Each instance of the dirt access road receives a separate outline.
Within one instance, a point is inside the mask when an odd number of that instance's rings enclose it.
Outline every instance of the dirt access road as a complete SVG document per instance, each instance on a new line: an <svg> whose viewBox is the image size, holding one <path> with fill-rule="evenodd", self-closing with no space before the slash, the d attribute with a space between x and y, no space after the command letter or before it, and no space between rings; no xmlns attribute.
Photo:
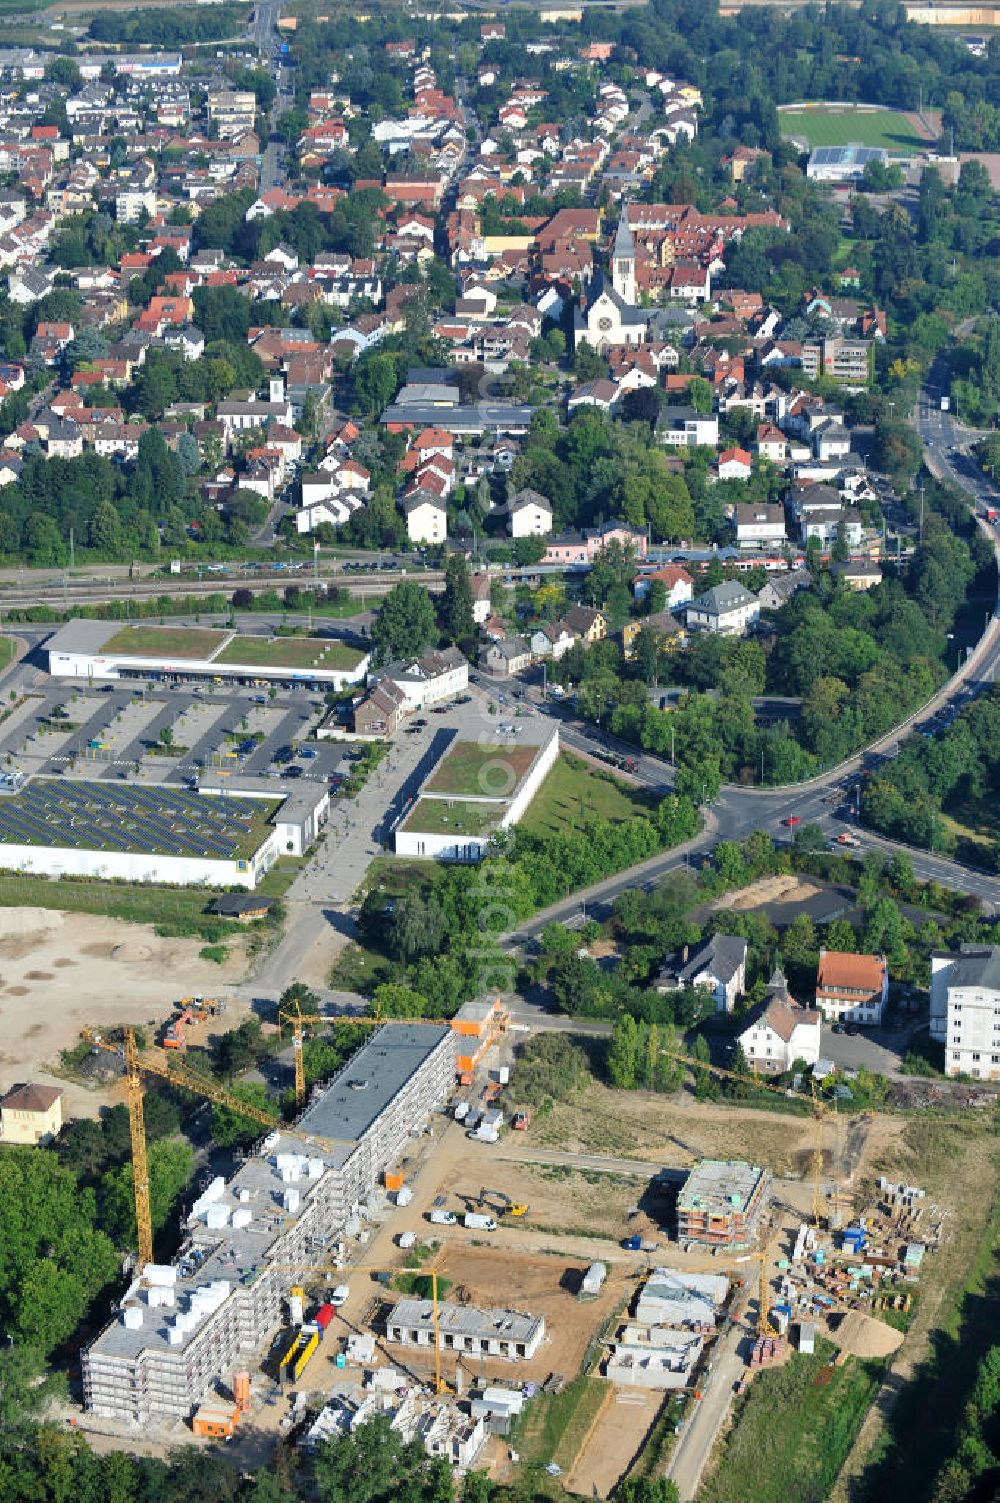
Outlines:
<svg viewBox="0 0 1000 1503"><path fill-rule="evenodd" d="M57 1074L60 1052L76 1045L82 1028L128 1023L155 1029L172 1014L174 1003L184 995L225 995L244 967L241 950L222 966L199 959L200 939L161 939L151 927L91 915L36 908L0 908L0 1092L21 1081L56 1085L64 1091L63 1116L95 1116L110 1097L103 1091L65 1080ZM233 1026L241 1020L226 1013L226 1026Z"/></svg>

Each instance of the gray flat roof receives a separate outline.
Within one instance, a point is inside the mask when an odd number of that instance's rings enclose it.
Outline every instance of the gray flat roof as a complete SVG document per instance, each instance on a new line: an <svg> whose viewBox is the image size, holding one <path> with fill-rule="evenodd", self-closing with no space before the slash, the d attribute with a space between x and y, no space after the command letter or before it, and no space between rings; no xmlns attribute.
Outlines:
<svg viewBox="0 0 1000 1503"><path fill-rule="evenodd" d="M471 1336L485 1339L495 1337L527 1343L544 1327L543 1317L499 1308L481 1308L438 1302L438 1327L441 1332ZM430 1301L404 1299L398 1302L387 1319L387 1323L413 1329L432 1331L434 1323L433 1306Z"/></svg>
<svg viewBox="0 0 1000 1503"><path fill-rule="evenodd" d="M104 646L121 628L122 622L80 618L74 618L56 630L44 645L46 651L51 652L99 654Z"/></svg>
<svg viewBox="0 0 1000 1503"><path fill-rule="evenodd" d="M297 1131L326 1139L353 1142L362 1137L430 1054L451 1031L446 1027L399 1022L385 1024L353 1057L318 1100L307 1109L297 1125Z"/></svg>
<svg viewBox="0 0 1000 1503"><path fill-rule="evenodd" d="M678 1207L685 1210L696 1209L719 1214L745 1211L766 1170L742 1161L719 1161L706 1159L699 1162L692 1168L678 1197Z"/></svg>

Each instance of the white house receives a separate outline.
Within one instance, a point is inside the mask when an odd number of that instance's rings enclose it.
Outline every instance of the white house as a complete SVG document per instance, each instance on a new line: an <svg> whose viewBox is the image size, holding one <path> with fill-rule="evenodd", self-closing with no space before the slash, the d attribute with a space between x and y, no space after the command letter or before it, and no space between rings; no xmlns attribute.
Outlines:
<svg viewBox="0 0 1000 1503"><path fill-rule="evenodd" d="M662 582L666 590L666 607L672 611L689 602L693 596L693 578L681 565L672 564L641 573L637 578L634 585L634 594L637 599L643 599L649 592L651 583L655 581Z"/></svg>
<svg viewBox="0 0 1000 1503"><path fill-rule="evenodd" d="M719 432L718 417L714 414L701 414L690 407L677 406L664 408L657 419L656 435L660 443L672 447L690 447L701 446L714 448L718 446Z"/></svg>
<svg viewBox="0 0 1000 1503"><path fill-rule="evenodd" d="M771 549L783 546L786 540L785 515L783 506L779 504L749 503L735 506L736 541L739 549Z"/></svg>
<svg viewBox="0 0 1000 1503"><path fill-rule="evenodd" d="M828 1021L873 1025L881 1023L888 994L888 970L884 955L858 954L821 949L817 975L816 1004Z"/></svg>
<svg viewBox="0 0 1000 1503"><path fill-rule="evenodd" d="M737 581L725 581L692 600L687 606L686 621L689 629L710 631L722 635L742 635L760 615L760 604L757 598Z"/></svg>
<svg viewBox="0 0 1000 1503"><path fill-rule="evenodd" d="M719 933L713 935L696 949L690 958L686 949L663 967L656 981L656 990L662 994L691 987L709 991L715 1002L717 1012L731 1013L745 988L748 942L741 937Z"/></svg>
<svg viewBox="0 0 1000 1503"><path fill-rule="evenodd" d="M720 480L749 480L752 472L752 457L747 451L739 447L730 447L720 453L717 463L717 475Z"/></svg>
<svg viewBox="0 0 1000 1503"><path fill-rule="evenodd" d="M755 1072L775 1074L788 1071L797 1060L812 1066L820 1057L821 1031L821 1013L816 1009L807 1009L798 1005L788 991L784 976L778 969L772 977L765 1000L752 1010L745 1028L738 1036L738 1042L749 1065Z"/></svg>
<svg viewBox="0 0 1000 1503"><path fill-rule="evenodd" d="M967 1074L977 1078L1000 1079L1000 947L966 944L955 954L933 954L930 997L930 1035L946 1046L945 1070L948 1075Z"/></svg>
<svg viewBox="0 0 1000 1503"><path fill-rule="evenodd" d="M552 512L551 503L540 493L530 488L524 488L516 493L509 502L509 523L511 535L515 538L546 535L552 531Z"/></svg>
<svg viewBox="0 0 1000 1503"><path fill-rule="evenodd" d="M473 620L478 625L482 625L487 621L491 613L491 583L488 573L477 572L470 575L470 584L473 600Z"/></svg>
<svg viewBox="0 0 1000 1503"><path fill-rule="evenodd" d="M441 544L447 540L447 510L445 504L430 491L419 489L403 499L409 540L419 544Z"/></svg>
<svg viewBox="0 0 1000 1503"><path fill-rule="evenodd" d="M468 688L469 674L468 658L455 646L439 651L433 651L416 660L411 659L390 664L382 671L380 678L389 680L404 696L403 711L416 710L463 693Z"/></svg>

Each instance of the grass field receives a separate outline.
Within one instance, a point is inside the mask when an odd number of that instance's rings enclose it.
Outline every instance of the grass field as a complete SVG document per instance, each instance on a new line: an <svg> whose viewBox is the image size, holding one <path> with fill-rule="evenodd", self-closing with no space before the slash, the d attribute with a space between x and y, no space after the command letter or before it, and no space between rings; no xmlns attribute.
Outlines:
<svg viewBox="0 0 1000 1503"><path fill-rule="evenodd" d="M100 881L79 881L20 875L0 874L0 907L35 907L87 913L152 925L165 935L197 935L210 942L223 938L231 931L225 920L208 915L205 909L218 894L217 890L163 888L148 884L132 885Z"/></svg>
<svg viewBox="0 0 1000 1503"><path fill-rule="evenodd" d="M122 628L109 639L103 650L104 656L125 655L152 656L173 659L202 660L210 657L225 640L227 635L225 631L208 628L165 627L156 625L130 625Z"/></svg>
<svg viewBox="0 0 1000 1503"><path fill-rule="evenodd" d="M15 653L16 645L13 638L5 636L0 636L0 672L7 668L13 659Z"/></svg>
<svg viewBox="0 0 1000 1503"><path fill-rule="evenodd" d="M420 798L401 828L407 831L433 835L445 835L478 836L494 827L501 812L497 805L457 799L434 799Z"/></svg>
<svg viewBox="0 0 1000 1503"><path fill-rule="evenodd" d="M528 1407L525 1418L517 1433L516 1446L526 1464L540 1466L554 1460L565 1472L570 1469L607 1395L607 1382L597 1376L580 1374L557 1395L538 1395ZM549 1480L541 1472L537 1479L547 1493L551 1490L543 1485ZM551 1491L565 1495L558 1483ZM533 1475L531 1484L534 1488L536 1479Z"/></svg>
<svg viewBox="0 0 1000 1503"><path fill-rule="evenodd" d="M906 116L894 110L877 108L857 109L834 105L818 105L814 107L782 109L779 113L781 133L784 137L793 136L805 138L810 148L854 144L883 148L891 154L910 155L927 145Z"/></svg>
<svg viewBox="0 0 1000 1503"><path fill-rule="evenodd" d="M594 768L581 759L563 752L550 770L521 823L523 828L541 834L559 833L595 816L617 823L637 815L650 813L648 800L638 791Z"/></svg>
<svg viewBox="0 0 1000 1503"><path fill-rule="evenodd" d="M720 1463L699 1492L699 1503L783 1503L791 1496L799 1503L822 1503L840 1470L880 1379L881 1365L852 1358L832 1372L829 1381L817 1383L817 1377L835 1353L831 1343L819 1339L815 1356L793 1355L785 1366L756 1374L744 1399L738 1404L734 1426L725 1441Z"/></svg>
<svg viewBox="0 0 1000 1503"><path fill-rule="evenodd" d="M285 667L293 669L352 669L362 660L363 652L339 640L330 638L280 637L272 639L257 637L238 637L229 643L214 661L220 664L272 667Z"/></svg>
<svg viewBox="0 0 1000 1503"><path fill-rule="evenodd" d="M538 748L529 744L507 742L483 745L469 741L459 741L454 743L426 785L428 791L458 797L480 796L501 799L510 798L535 758Z"/></svg>

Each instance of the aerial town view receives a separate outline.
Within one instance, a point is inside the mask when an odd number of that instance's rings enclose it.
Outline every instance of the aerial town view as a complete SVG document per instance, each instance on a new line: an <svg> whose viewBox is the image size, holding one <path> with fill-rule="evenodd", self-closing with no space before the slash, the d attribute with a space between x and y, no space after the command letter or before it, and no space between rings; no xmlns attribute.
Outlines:
<svg viewBox="0 0 1000 1503"><path fill-rule="evenodd" d="M914 0L453 0L379 0L363 11L320 0L0 0L0 1503L991 1503L1000 1491L1000 6Z"/></svg>

